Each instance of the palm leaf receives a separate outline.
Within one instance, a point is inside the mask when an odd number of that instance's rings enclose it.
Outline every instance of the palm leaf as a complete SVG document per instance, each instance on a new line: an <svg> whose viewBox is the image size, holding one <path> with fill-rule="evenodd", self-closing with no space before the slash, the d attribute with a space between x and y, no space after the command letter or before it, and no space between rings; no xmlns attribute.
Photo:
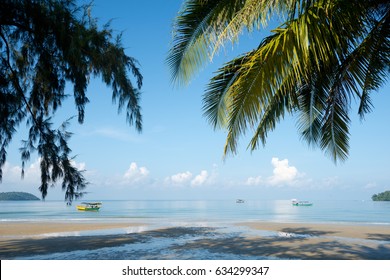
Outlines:
<svg viewBox="0 0 390 280"><path fill-rule="evenodd" d="M359 94L360 100L358 113L362 119L366 113L371 112L373 106L371 102L370 93L378 89L386 80L390 65L390 59L389 55L390 51L390 13L388 10L384 17L375 24L375 26L366 38L354 52L359 59L356 59L356 63L364 63L366 65L363 79L362 93L360 96ZM366 61L360 62L360 60L368 60Z"/></svg>
<svg viewBox="0 0 390 280"><path fill-rule="evenodd" d="M257 126L258 121L261 120L254 137L251 142L251 147L257 147L257 142L256 137L260 137L264 143L268 128L273 129L274 125L270 121L269 116L275 115L275 109L278 108L277 116L283 116L282 110L277 103L284 99L284 104L287 105L287 100L290 100L296 91L298 85L302 84L303 78L309 74L304 71L301 61L305 59L308 55L307 40L307 34L299 30L297 26L300 21L292 21L288 26L279 28L273 31L275 34L268 37L262 42L257 50L246 55L244 59L234 60L226 69L230 67L236 71L234 82L230 84L230 89L226 90L229 94L230 101L227 114L228 118L228 133L225 148L225 154L229 152L235 153L239 136L245 134L248 124L252 127ZM241 62L241 68L233 67L237 62ZM285 46L290 46L289 51L282 52ZM290 105L282 108L292 109ZM264 128L266 131L259 131ZM286 96L290 93L290 97Z"/></svg>
<svg viewBox="0 0 390 280"><path fill-rule="evenodd" d="M321 149L325 151L331 158L336 164L338 160L344 161L348 158L349 143L349 126L350 120L348 116L348 112L345 108L344 103L340 97L343 96L342 89L340 89L340 92L334 94L328 103L328 106L326 114L324 118L325 121L323 125L321 143Z"/></svg>
<svg viewBox="0 0 390 280"><path fill-rule="evenodd" d="M253 53L248 53L228 63L222 68L218 70L217 75L212 78L204 94L203 99L204 106L203 107L204 114L214 128L221 128L226 126L229 112L230 102L230 97L231 95L229 91L231 90L233 85L242 71L242 65L246 63L251 57Z"/></svg>
<svg viewBox="0 0 390 280"><path fill-rule="evenodd" d="M308 81L299 91L299 113L300 115L298 123L298 128L301 133L302 138L311 146L316 146L321 138L322 122L324 116L324 112L326 105L327 93L324 85L328 84L320 80L322 78L316 75L313 70L312 80Z"/></svg>
<svg viewBox="0 0 390 280"><path fill-rule="evenodd" d="M282 119L283 119L286 112L293 113L296 108L298 108L297 104L298 102L296 96L292 95L286 95L285 96L283 86L273 97L264 109L264 113L262 114L261 119L250 142L248 147L253 151L258 148L260 141L264 147L265 146L268 133L276 128L276 124Z"/></svg>
<svg viewBox="0 0 390 280"><path fill-rule="evenodd" d="M359 114L362 116L371 110L370 93L385 83L389 69L389 2L384 0L348 1L331 0L305 1L282 0L266 1L243 0L239 2L231 0L209 1L186 1L186 7L176 21L176 37L168 59L174 79L185 82L206 62L207 57L212 58L227 41L236 42L244 29L252 30L266 25L267 21L276 13L288 19L262 41L256 49L226 63L211 80L204 94L204 114L215 128L227 128L225 155L230 152L236 153L239 137L245 134L250 126L255 132L249 145L252 150L258 147L260 142L264 145L268 134L284 116L286 112L292 113L299 112L298 128L304 140L311 146L319 145L332 159L336 163L347 158L349 151L349 114L352 99L358 97L360 101ZM230 3L230 7L219 6Z"/></svg>
<svg viewBox="0 0 390 280"><path fill-rule="evenodd" d="M174 26L172 47L168 55L167 60L168 65L172 70L172 80L180 82L187 83L195 71L203 66L208 59L208 46L210 43L210 35L213 31L213 21L217 20L218 14L229 14L234 13L235 5L241 1L235 0L224 0L220 1L200 0L187 0L183 6L184 7L177 17Z"/></svg>
<svg viewBox="0 0 390 280"><path fill-rule="evenodd" d="M197 70L203 67L207 61L211 60L226 41L236 42L245 27L250 31L266 25L270 17L275 13L282 13L287 9L294 9L300 1L284 0L276 0L272 1L260 0L187 0L184 4L182 9L174 22L172 46L167 57L167 62L172 71L172 81L186 84Z"/></svg>

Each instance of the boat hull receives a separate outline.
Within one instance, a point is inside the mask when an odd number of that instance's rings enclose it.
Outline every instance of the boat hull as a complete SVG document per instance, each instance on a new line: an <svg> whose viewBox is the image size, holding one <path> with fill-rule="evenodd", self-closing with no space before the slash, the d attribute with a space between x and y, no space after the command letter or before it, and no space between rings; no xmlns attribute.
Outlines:
<svg viewBox="0 0 390 280"><path fill-rule="evenodd" d="M294 203L291 205L296 206L311 206L314 204L312 203Z"/></svg>
<svg viewBox="0 0 390 280"><path fill-rule="evenodd" d="M101 203L94 202L90 203L84 202L80 204L82 205L77 205L76 208L80 211L98 211L100 209L101 205Z"/></svg>
<svg viewBox="0 0 390 280"><path fill-rule="evenodd" d="M99 211L100 207L90 207L80 206L76 206L77 208L77 210L82 211Z"/></svg>
<svg viewBox="0 0 390 280"><path fill-rule="evenodd" d="M308 201L300 201L296 199L293 199L292 201L292 205L295 206L312 206L313 204L312 202Z"/></svg>

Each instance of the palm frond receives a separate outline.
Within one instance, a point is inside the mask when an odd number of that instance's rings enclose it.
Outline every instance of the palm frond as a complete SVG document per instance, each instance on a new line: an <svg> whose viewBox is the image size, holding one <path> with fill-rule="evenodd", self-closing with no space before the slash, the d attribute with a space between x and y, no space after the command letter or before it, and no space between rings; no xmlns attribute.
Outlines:
<svg viewBox="0 0 390 280"><path fill-rule="evenodd" d="M194 72L203 66L208 59L208 50L210 42L210 34L212 34L214 26L213 21L219 20L218 15L234 14L237 4L241 2L237 0L223 0L219 1L203 0L187 0L184 4L182 9L176 19L174 24L173 39L172 46L167 58L167 62L172 71L172 79L174 82L187 83Z"/></svg>
<svg viewBox="0 0 390 280"><path fill-rule="evenodd" d="M303 139L311 146L318 146L328 154L334 162L343 161L349 156L349 133L351 101L356 97L360 99L359 113L361 117L372 109L370 94L384 84L388 76L390 65L388 53L390 48L389 19L390 3L384 0L317 1L275 0L271 1L259 0L214 0L188 0L181 14L176 20L174 42L167 60L175 80L186 83L197 70L216 54L226 41L236 42L244 29L251 31L265 25L273 15L278 14L288 19L262 41L256 49L226 63L211 80L203 97L203 112L214 128L227 128L227 135L224 153L236 153L239 137L245 134L250 127L255 130L249 146L252 150L265 143L268 134L284 116L286 112L299 114L298 127Z"/></svg>
<svg viewBox="0 0 390 280"><path fill-rule="evenodd" d="M234 60L224 68L225 70L230 68L235 70L233 83L228 84L225 80L223 86L229 85L230 89L224 89L224 92L229 92L229 96L215 94L217 101L219 97L229 98L230 102L226 109L228 134L225 146L225 155L229 152L236 153L237 141L239 136L245 134L248 125L252 127L258 126L255 136L265 136L267 132L260 132L259 129L268 127L272 130L273 126L270 121L266 119L261 124L261 119L265 116L269 117L274 110L278 108L276 102L283 100L290 100L294 93L296 92L297 86L302 84L304 77L309 75L303 66L302 61L306 61L309 54L307 39L307 32L301 31L298 27L299 21L292 21L288 26L274 30L274 34L264 39L257 50L247 54L244 59ZM210 85L208 93L212 92L210 89L219 89L219 84L213 83ZM257 146L257 141L252 139L251 147ZM218 77L223 77L224 70L220 70ZM289 46L288 51L283 51L285 46ZM283 116L280 107L278 116ZM215 117L219 110L214 110ZM208 111L209 117L213 111ZM241 67L236 63L241 62ZM260 119L260 126L257 125ZM260 137L264 143L264 138ZM289 98L285 97L290 94ZM221 80L217 79L213 82Z"/></svg>
<svg viewBox="0 0 390 280"><path fill-rule="evenodd" d="M349 126L350 120L348 116L348 112L349 111L345 110L344 101L342 101L340 97L344 95L342 92L344 90L338 89L341 91L332 95L332 98L328 102L328 107L324 119L324 123L322 128L321 149L325 151L336 164L339 160L344 161L347 159L349 151Z"/></svg>
<svg viewBox="0 0 390 280"><path fill-rule="evenodd" d="M327 73L326 69L322 68L318 73L314 67L311 72L311 76L307 77L302 86L298 90L299 110L298 129L301 134L302 139L307 142L309 146L314 147L320 142L324 115L326 104L328 98L329 84L329 75L323 75L320 73Z"/></svg>
<svg viewBox="0 0 390 280"><path fill-rule="evenodd" d="M295 10L300 1L292 0L276 0L272 1L260 0L189 0L184 3L183 8L175 19L174 26L172 46L167 57L167 62L172 71L172 81L185 84L188 83L193 74L201 68L205 63L213 58L226 41L236 42L239 36L245 28L250 31L254 30L266 25L272 15L278 13L282 13L287 9L291 9Z"/></svg>
<svg viewBox="0 0 390 280"><path fill-rule="evenodd" d="M239 9L236 9L235 13L226 17L224 22L218 22L214 27L213 33L215 33L211 36L210 55L211 60L214 56L225 43L226 41L230 41L234 43L242 32L245 27L251 32L254 29L260 29L261 26L265 27L267 25L268 19L267 13L269 9L265 8L269 5L269 1L260 0L249 0L245 1L240 1L241 5L240 5Z"/></svg>
<svg viewBox="0 0 390 280"><path fill-rule="evenodd" d="M390 66L390 59L389 55L390 51L390 14L389 9L383 18L377 22L375 26L366 38L354 52L358 58L356 63L364 63L366 67L364 72L362 89L362 93L360 96L360 102L358 112L361 118L364 118L364 114L371 112L373 106L371 102L370 93L379 89L380 86L385 83ZM362 60L366 60L367 61L359 62Z"/></svg>
<svg viewBox="0 0 390 280"><path fill-rule="evenodd" d="M260 121L250 142L248 146L252 152L259 147L260 141L264 147L265 146L268 133L272 131L276 128L276 124L282 119L283 119L286 112L293 113L296 108L298 108L298 100L295 95L288 95L284 94L283 86L273 97L264 109Z"/></svg>
<svg viewBox="0 0 390 280"><path fill-rule="evenodd" d="M320 147L329 155L335 163L346 160L349 152L349 113L352 97L356 96L360 96L360 103L359 112L361 116L370 110L370 101L369 94L372 90L377 89L383 83L389 68L389 60L388 56L389 46L389 33L387 29L387 36L383 28L386 28L385 19L389 17L387 9L384 17L374 27L361 43L357 41L353 41L353 51L343 57L339 56L340 62L332 66L323 73L330 77L327 103L322 128L322 135ZM363 34L367 26L373 26L370 18L362 18L362 21L366 22L365 26L359 31L353 31ZM346 49L341 51L347 53ZM363 93L360 95L361 89Z"/></svg>
<svg viewBox="0 0 390 280"><path fill-rule="evenodd" d="M240 73L242 65L251 57L251 53L240 57L228 63L218 71L217 75L212 78L203 96L203 107L204 115L209 121L211 125L215 128L221 128L227 126L227 120L229 112L228 109L230 105L229 91L231 90L231 87L236 80Z"/></svg>

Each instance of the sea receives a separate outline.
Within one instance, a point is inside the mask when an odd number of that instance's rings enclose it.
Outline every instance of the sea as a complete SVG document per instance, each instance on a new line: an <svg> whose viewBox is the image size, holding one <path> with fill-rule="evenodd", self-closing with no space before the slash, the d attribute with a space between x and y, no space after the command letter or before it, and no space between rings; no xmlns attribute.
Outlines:
<svg viewBox="0 0 390 280"><path fill-rule="evenodd" d="M131 222L171 224L189 222L209 223L222 222L234 223L241 222L262 221L288 223L337 223L390 225L390 202L379 202L359 200L312 201L313 206L292 206L291 200L246 200L242 203L238 203L234 200L136 200L108 200L102 201L102 208L97 212L89 212L77 211L75 206L81 202L75 201L70 207L63 201L0 201L0 222L45 222L49 221L66 222L90 221L95 222Z"/></svg>
<svg viewBox="0 0 390 280"><path fill-rule="evenodd" d="M179 236L166 234L155 238L142 239L129 245L119 247L103 248L91 251L76 250L72 252L48 254L25 257L29 259L163 259L261 259L261 256L242 255L229 252L212 252L205 249L190 249L183 245L204 238L239 238L244 235L270 236L281 233L252 230L238 224L248 222L262 222L322 224L377 225L390 226L390 202L380 202L357 200L312 201L313 206L293 206L290 200L245 200L242 204L233 200L108 200L103 202L100 210L96 212L86 212L76 210L77 200L70 207L63 201L0 201L0 222L50 222L79 223L92 222L142 224L121 229L99 230L92 231L51 233L47 237L122 234L134 234L151 231L160 228L171 228L184 229L183 234ZM213 229L212 236L208 230L201 229Z"/></svg>

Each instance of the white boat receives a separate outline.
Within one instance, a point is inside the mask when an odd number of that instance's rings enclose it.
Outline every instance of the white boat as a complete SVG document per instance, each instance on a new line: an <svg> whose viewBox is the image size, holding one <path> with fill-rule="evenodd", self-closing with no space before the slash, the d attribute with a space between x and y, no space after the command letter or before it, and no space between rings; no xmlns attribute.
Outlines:
<svg viewBox="0 0 390 280"><path fill-rule="evenodd" d="M237 198L236 203L243 203L246 202L242 199L238 199Z"/></svg>
<svg viewBox="0 0 390 280"><path fill-rule="evenodd" d="M301 201L294 199L292 201L292 205L295 206L312 206L313 204L312 202L308 201Z"/></svg>

